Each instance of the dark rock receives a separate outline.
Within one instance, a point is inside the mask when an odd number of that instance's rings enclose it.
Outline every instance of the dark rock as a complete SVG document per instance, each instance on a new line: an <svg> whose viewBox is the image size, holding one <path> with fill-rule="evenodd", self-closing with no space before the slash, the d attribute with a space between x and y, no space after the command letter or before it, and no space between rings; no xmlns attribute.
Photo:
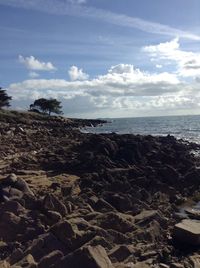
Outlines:
<svg viewBox="0 0 200 268"><path fill-rule="evenodd" d="M28 254L28 255L21 259L19 262L15 263L15 264L14 268L15 266L18 267L22 267L33 268L37 268L37 264L34 259L32 255Z"/></svg>
<svg viewBox="0 0 200 268"><path fill-rule="evenodd" d="M12 253L7 259L8 262L12 265L16 263L21 260L24 256L23 251L19 248L17 249L15 249L13 253L12 251Z"/></svg>
<svg viewBox="0 0 200 268"><path fill-rule="evenodd" d="M131 210L132 206L132 203L130 199L127 195L125 196L115 193L117 194L113 194L111 193L106 196L106 201L111 204L114 208L121 212L128 211L126 210ZM120 191L120 188L119 189Z"/></svg>
<svg viewBox="0 0 200 268"><path fill-rule="evenodd" d="M76 226L72 226L72 224L68 221L64 221L62 222L55 224L57 225L52 226L51 231L57 238L60 241L65 244L66 248L70 251L74 250L80 247L92 239L95 235L95 233L90 231L85 232L83 231L79 231Z"/></svg>
<svg viewBox="0 0 200 268"><path fill-rule="evenodd" d="M67 251L65 247L62 243L62 242L57 239L54 235L50 233L46 233L46 234L40 236L32 241L31 245L26 249L25 254L31 254L37 262L41 260L43 257L56 250L58 250L65 254L69 253L69 251Z"/></svg>
<svg viewBox="0 0 200 268"><path fill-rule="evenodd" d="M189 217L189 218L193 219L200 220L200 211L197 209L187 208L183 210L185 211L185 212Z"/></svg>
<svg viewBox="0 0 200 268"><path fill-rule="evenodd" d="M119 245L121 246L117 246L110 251L108 255L111 260L111 261L116 262L121 262L125 260L127 258L132 254L134 253L134 247L129 245Z"/></svg>
<svg viewBox="0 0 200 268"><path fill-rule="evenodd" d="M175 225L173 235L175 241L183 243L186 245L200 245L200 223L199 221L184 219L179 223Z"/></svg>
<svg viewBox="0 0 200 268"><path fill-rule="evenodd" d="M62 216L65 216L67 213L67 209L65 205L52 194L47 194L44 199L43 201L43 205L46 210L50 210L59 212Z"/></svg>
<svg viewBox="0 0 200 268"><path fill-rule="evenodd" d="M1 214L7 211L7 212L11 212L15 214L19 214L18 215L25 210L23 206L21 206L21 204L16 201L10 201L0 204L0 214Z"/></svg>
<svg viewBox="0 0 200 268"><path fill-rule="evenodd" d="M126 216L121 213L108 212L103 215L102 214L99 218L98 216L97 219L99 226L106 229L110 229L123 233L130 232L136 229L135 225L131 222L132 221L127 220Z"/></svg>
<svg viewBox="0 0 200 268"><path fill-rule="evenodd" d="M93 206L94 209L98 211L105 212L111 211L115 211L115 208L107 202L102 198L100 198L95 204L95 206Z"/></svg>
<svg viewBox="0 0 200 268"><path fill-rule="evenodd" d="M34 196L34 194L31 189L30 190L28 183L27 185L26 181L20 178L17 178L17 180L14 186L16 188L24 193L28 194L26 195Z"/></svg>
<svg viewBox="0 0 200 268"><path fill-rule="evenodd" d="M46 219L47 224L51 225L55 224L61 220L62 218L61 214L59 212L55 211L52 211L50 210L46 212L46 217L45 221Z"/></svg>
<svg viewBox="0 0 200 268"><path fill-rule="evenodd" d="M54 251L43 257L40 261L38 265L38 268L45 268L50 267L60 261L60 260L63 256L63 253L61 251L57 250Z"/></svg>
<svg viewBox="0 0 200 268"><path fill-rule="evenodd" d="M53 267L61 268L68 267L79 268L81 263L82 268L83 267L92 268L112 268L113 266L110 260L107 255L106 251L103 247L99 246L93 247L90 246L79 249L65 257Z"/></svg>

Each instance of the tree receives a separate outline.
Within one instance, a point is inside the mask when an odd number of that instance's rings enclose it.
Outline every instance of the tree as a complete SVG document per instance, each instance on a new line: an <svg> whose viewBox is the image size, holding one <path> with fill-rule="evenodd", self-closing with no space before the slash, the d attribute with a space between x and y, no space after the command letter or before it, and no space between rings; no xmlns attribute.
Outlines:
<svg viewBox="0 0 200 268"><path fill-rule="evenodd" d="M49 99L42 98L35 100L33 104L30 105L30 110L35 110L35 109L42 112L43 113L49 113L47 114L51 115L51 113L60 114L62 114L62 110L61 102L55 99L51 98Z"/></svg>
<svg viewBox="0 0 200 268"><path fill-rule="evenodd" d="M9 107L10 105L10 101L12 98L12 97L7 95L6 90L3 90L0 86L0 109L2 109L4 107Z"/></svg>

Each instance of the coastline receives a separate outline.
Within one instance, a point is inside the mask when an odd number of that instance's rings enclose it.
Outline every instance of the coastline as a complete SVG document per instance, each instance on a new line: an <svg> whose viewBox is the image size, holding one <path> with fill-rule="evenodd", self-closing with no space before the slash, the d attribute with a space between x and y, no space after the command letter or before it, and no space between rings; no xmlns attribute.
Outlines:
<svg viewBox="0 0 200 268"><path fill-rule="evenodd" d="M77 119L68 119L60 117L45 117L34 113L1 112L0 117L0 138L1 201L0 208L1 212L0 235L2 239L1 254L1 260L10 264L21 265L26 261L34 267L80 267L77 261L83 260L83 267L170 267L174 263L180 263L186 267L192 267L191 260L198 251L189 241L184 241L184 249L180 246L183 242L177 234L175 225L180 223L184 216L179 214L180 207L192 199L194 203L200 201L199 188L200 179L199 158L191 154L191 150L199 149L199 145L178 141L172 136L158 137L127 134L119 135L114 133L106 134L80 133L79 128L91 125L95 126L106 122L101 120ZM185 217L196 217L188 212Z"/></svg>

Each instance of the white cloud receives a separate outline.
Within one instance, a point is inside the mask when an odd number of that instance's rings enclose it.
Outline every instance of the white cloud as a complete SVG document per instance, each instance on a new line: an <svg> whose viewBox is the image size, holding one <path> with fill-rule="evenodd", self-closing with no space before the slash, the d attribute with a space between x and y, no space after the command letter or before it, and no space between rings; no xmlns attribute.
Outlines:
<svg viewBox="0 0 200 268"><path fill-rule="evenodd" d="M133 65L127 64L117 64L119 65L111 66L111 67L108 72L113 74L114 73L118 74L129 73L139 72L139 70L136 70Z"/></svg>
<svg viewBox="0 0 200 268"><path fill-rule="evenodd" d="M30 9L37 10L48 13L60 15L66 15L84 17L102 21L108 23L120 26L131 28L138 29L145 32L162 35L171 36L177 36L193 40L200 40L200 36L196 34L174 28L167 25L162 24L144 20L139 18L116 13L105 10L87 6L73 5L69 4L69 0L68 1L54 0L28 0L30 1L24 0L0 0L0 4L20 8ZM80 0L72 1L77 3L79 2L84 2Z"/></svg>
<svg viewBox="0 0 200 268"><path fill-rule="evenodd" d="M78 96L89 96L93 98L100 98L105 97L112 98L130 96L134 97L143 96L158 96L181 91L184 87L182 82L177 78L175 74L171 74L166 72L151 74L147 73L133 67L133 65L119 64L111 67L105 75L100 75L93 79L81 80L77 78L87 78L83 74L77 67L72 70L76 70L75 75L71 77L73 81L69 81L60 79L34 79L26 80L20 83L13 83L7 89L14 98L22 99L33 98L33 93L42 97L50 96L68 99Z"/></svg>
<svg viewBox="0 0 200 268"><path fill-rule="evenodd" d="M39 74L33 71L29 72L29 77L31 78L35 78L39 77Z"/></svg>
<svg viewBox="0 0 200 268"><path fill-rule="evenodd" d="M188 77L193 77L200 76L200 53L198 52L185 51L180 48L179 38L175 38L177 39L174 39L169 42L162 43L155 45L147 46L143 48L143 51L149 53L150 57L154 57L150 60L166 63L175 63L177 66L177 73L179 76Z"/></svg>
<svg viewBox="0 0 200 268"><path fill-rule="evenodd" d="M82 69L77 69L79 68L75 66L71 66L68 72L69 76L72 81L81 80L87 80L89 77L89 75L85 73L84 73Z"/></svg>
<svg viewBox="0 0 200 268"><path fill-rule="evenodd" d="M77 5L76 4L80 5L78 4L84 4L88 1L84 0L68 0L69 3Z"/></svg>
<svg viewBox="0 0 200 268"><path fill-rule="evenodd" d="M40 61L33 56L28 57L24 57L21 55L20 54L18 58L20 63L24 64L27 69L35 71L52 71L56 70L56 66L55 68L54 65L50 62L44 62Z"/></svg>

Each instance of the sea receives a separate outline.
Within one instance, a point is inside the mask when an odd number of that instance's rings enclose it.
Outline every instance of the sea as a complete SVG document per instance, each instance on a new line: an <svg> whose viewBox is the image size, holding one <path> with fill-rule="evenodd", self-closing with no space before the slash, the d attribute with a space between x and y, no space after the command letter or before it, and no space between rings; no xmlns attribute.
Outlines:
<svg viewBox="0 0 200 268"><path fill-rule="evenodd" d="M178 139L182 139L187 141L194 142L200 144L200 115L188 115L184 116L173 116L151 117L124 118L105 119L108 123L100 125L96 127L91 126L81 130L84 132L95 133L110 133L114 132L120 134L136 134L145 135L162 136L173 135Z"/></svg>

